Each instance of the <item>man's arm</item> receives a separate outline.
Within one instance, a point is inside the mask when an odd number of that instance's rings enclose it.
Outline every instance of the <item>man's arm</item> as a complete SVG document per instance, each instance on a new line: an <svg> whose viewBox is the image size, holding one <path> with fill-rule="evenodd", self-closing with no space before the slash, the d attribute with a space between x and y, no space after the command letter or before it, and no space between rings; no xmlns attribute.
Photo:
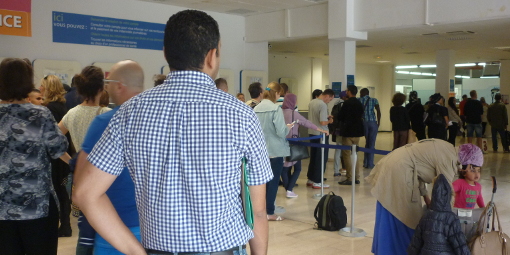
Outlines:
<svg viewBox="0 0 510 255"><path fill-rule="evenodd" d="M381 113L379 104L376 104L375 107L375 109L377 113L377 125L380 126L381 120Z"/></svg>
<svg viewBox="0 0 510 255"><path fill-rule="evenodd" d="M146 254L145 250L132 233L121 220L106 193L108 189L118 176L109 174L99 169L90 163L87 159L87 153L81 151L78 159L74 179L75 188L73 192L73 200L80 208L87 218L92 227L106 240L122 253L127 254Z"/></svg>
<svg viewBox="0 0 510 255"><path fill-rule="evenodd" d="M266 255L268 247L268 224L266 208L266 184L261 184L263 185L249 186L252 205L254 217L254 237L249 241L251 254L254 255Z"/></svg>

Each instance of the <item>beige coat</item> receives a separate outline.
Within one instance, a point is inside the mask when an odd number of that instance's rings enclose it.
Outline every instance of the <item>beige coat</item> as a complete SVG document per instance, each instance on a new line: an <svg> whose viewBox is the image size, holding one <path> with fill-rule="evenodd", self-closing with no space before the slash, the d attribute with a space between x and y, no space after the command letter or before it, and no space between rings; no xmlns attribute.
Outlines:
<svg viewBox="0 0 510 255"><path fill-rule="evenodd" d="M426 139L414 143L408 144L395 150L380 160L365 180L372 184L371 194L380 202L382 206L403 223L410 228L415 229L424 211L421 195L422 196L427 194L425 183L431 183L437 175L443 174L451 184L458 170L458 158L456 149L450 143L437 139Z"/></svg>

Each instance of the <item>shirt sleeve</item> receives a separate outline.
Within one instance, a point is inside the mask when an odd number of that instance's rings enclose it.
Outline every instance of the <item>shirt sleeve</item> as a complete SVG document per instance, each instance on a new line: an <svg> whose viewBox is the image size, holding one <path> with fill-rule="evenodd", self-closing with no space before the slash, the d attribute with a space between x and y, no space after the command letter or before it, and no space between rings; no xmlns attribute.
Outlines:
<svg viewBox="0 0 510 255"><path fill-rule="evenodd" d="M248 185L251 186L261 185L270 181L273 177L265 141L260 123L254 112L252 112L248 118L246 129L246 140L244 152L244 156L246 157L248 166Z"/></svg>
<svg viewBox="0 0 510 255"><path fill-rule="evenodd" d="M121 122L122 110L119 110L109 123L108 126L95 146L87 158L92 164L101 170L110 174L116 175L120 175L125 165L124 156L123 140L121 134Z"/></svg>
<svg viewBox="0 0 510 255"><path fill-rule="evenodd" d="M479 194L477 198L477 203L480 208L484 208L485 206L484 199L483 199L481 186L478 182L477 185L478 187L479 185Z"/></svg>
<svg viewBox="0 0 510 255"><path fill-rule="evenodd" d="M374 98L372 98L374 103L374 105L379 105L378 99Z"/></svg>
<svg viewBox="0 0 510 255"><path fill-rule="evenodd" d="M320 121L328 121L328 109L326 104L324 103L325 104L321 104L320 113Z"/></svg>
<svg viewBox="0 0 510 255"><path fill-rule="evenodd" d="M295 112L295 118L299 120L298 124L301 126L303 126L310 129L317 130L318 127L310 121L297 112Z"/></svg>
<svg viewBox="0 0 510 255"><path fill-rule="evenodd" d="M281 137L282 138L286 138L286 137L289 132L289 130L287 126L286 125L284 118L283 111L281 107L278 107L273 117L273 124L274 124L277 136Z"/></svg>

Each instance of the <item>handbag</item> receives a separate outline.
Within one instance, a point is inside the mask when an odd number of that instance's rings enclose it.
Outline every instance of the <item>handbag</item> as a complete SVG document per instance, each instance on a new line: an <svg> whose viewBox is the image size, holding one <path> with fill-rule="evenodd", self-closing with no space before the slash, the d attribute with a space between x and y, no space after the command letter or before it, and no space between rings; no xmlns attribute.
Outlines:
<svg viewBox="0 0 510 255"><path fill-rule="evenodd" d="M510 239L508 235L503 232L502 227L500 223L499 218L495 204L491 202L486 207L480 218L478 227L476 233L470 242L469 245L472 255L485 255L489 254L493 255L500 254L506 255L510 255L510 245L507 243ZM492 221L492 228L490 232L488 232L488 227L490 223L488 218L488 214L490 206L492 206L492 212L493 216ZM495 226L495 222L496 218L497 220L498 229L496 230Z"/></svg>
<svg viewBox="0 0 510 255"><path fill-rule="evenodd" d="M290 156L286 157L286 161L288 162L292 162L301 160L309 158L309 152L307 147L302 145L293 144L289 144L290 152ZM292 113L292 121L294 121L294 110ZM293 139L298 137L297 133L296 135L292 135Z"/></svg>

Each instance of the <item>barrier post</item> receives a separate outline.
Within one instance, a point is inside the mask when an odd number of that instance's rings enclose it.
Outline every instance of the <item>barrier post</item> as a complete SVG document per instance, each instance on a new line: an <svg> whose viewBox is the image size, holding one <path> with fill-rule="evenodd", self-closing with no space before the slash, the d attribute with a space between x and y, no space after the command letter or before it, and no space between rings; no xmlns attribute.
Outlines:
<svg viewBox="0 0 510 255"><path fill-rule="evenodd" d="M314 197L316 199L321 199L324 195L324 149L326 148L322 147L321 148L321 170L320 168L321 174L321 193L319 194L315 194ZM325 144L325 135L326 134L322 133L320 142L321 144Z"/></svg>
<svg viewBox="0 0 510 255"><path fill-rule="evenodd" d="M352 168L351 173L351 179L352 183L351 184L352 188L351 207L351 218L350 227L346 227L341 229L339 232L340 235L348 237L361 237L366 236L367 233L362 229L356 228L354 226L354 219L355 197L355 187L357 159L357 145L353 144L351 148L351 162Z"/></svg>

